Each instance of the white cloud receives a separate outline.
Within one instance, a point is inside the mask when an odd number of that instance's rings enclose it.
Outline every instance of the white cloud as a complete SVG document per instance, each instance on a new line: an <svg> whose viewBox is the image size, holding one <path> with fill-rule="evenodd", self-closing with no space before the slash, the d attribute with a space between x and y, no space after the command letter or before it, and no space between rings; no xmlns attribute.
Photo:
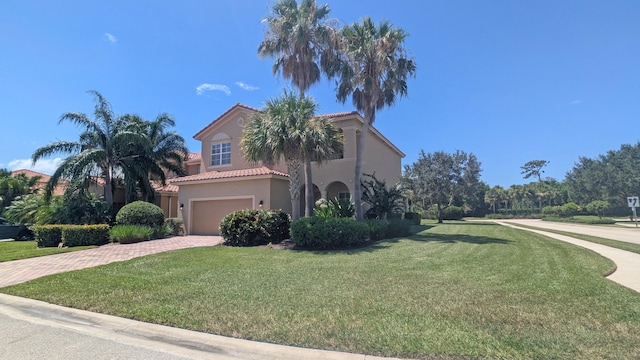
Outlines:
<svg viewBox="0 0 640 360"><path fill-rule="evenodd" d="M109 43L114 44L117 42L117 38L113 35L110 33L104 33L104 35L106 39Z"/></svg>
<svg viewBox="0 0 640 360"><path fill-rule="evenodd" d="M582 103L582 101L580 100L575 100L571 102L572 105L576 105Z"/></svg>
<svg viewBox="0 0 640 360"><path fill-rule="evenodd" d="M43 173L50 175L54 173L62 162L63 162L63 158L55 158L53 159L45 159L39 160L34 166L31 159L18 159L10 161L7 166L10 171L23 169L27 169Z"/></svg>
<svg viewBox="0 0 640 360"><path fill-rule="evenodd" d="M198 95L202 95L205 91L220 91L224 92L226 95L231 95L231 91L229 87L225 85L203 83L196 88L196 91Z"/></svg>
<svg viewBox="0 0 640 360"><path fill-rule="evenodd" d="M241 82L236 82L235 84L241 88L248 91L254 91L259 89L259 87L249 85L245 83Z"/></svg>

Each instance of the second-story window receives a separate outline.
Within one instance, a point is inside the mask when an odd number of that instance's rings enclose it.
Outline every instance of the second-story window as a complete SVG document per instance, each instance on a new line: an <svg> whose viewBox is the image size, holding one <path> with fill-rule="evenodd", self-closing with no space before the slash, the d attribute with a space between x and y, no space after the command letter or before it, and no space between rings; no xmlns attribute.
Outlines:
<svg viewBox="0 0 640 360"><path fill-rule="evenodd" d="M231 164L231 143L229 142L220 143L212 144L211 159L211 166L227 165Z"/></svg>

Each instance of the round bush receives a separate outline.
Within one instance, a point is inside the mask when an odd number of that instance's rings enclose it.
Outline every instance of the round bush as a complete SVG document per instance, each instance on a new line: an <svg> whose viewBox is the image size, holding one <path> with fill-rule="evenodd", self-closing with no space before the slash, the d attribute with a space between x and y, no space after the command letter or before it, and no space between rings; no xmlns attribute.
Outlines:
<svg viewBox="0 0 640 360"><path fill-rule="evenodd" d="M443 220L460 220L463 218L464 214L463 209L460 207L454 206L450 206L444 209L443 210Z"/></svg>
<svg viewBox="0 0 640 360"><path fill-rule="evenodd" d="M156 205L142 201L135 201L124 206L119 210L116 216L116 223L120 225L142 225L149 226L153 228L158 228L164 226L164 213L162 209Z"/></svg>
<svg viewBox="0 0 640 360"><path fill-rule="evenodd" d="M224 217L220 224L220 233L224 240L224 244L230 246L248 246L265 245L269 243L279 243L283 240L289 238L290 220L289 215L280 210L255 210L247 209L234 212Z"/></svg>

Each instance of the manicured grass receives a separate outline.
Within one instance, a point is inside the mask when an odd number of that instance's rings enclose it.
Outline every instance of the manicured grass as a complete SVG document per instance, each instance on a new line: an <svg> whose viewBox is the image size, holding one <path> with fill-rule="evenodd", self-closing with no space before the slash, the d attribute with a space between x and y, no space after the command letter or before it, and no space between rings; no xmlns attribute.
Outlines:
<svg viewBox="0 0 640 360"><path fill-rule="evenodd" d="M8 293L84 309L152 322L242 338L308 347L408 358L454 358L567 359L640 358L640 294L601 277L615 267L612 262L585 249L525 231L488 223L460 223L431 226L413 236L381 242L365 248L343 251L310 252L256 248L195 248L160 254L85 270L51 276L0 290Z"/></svg>
<svg viewBox="0 0 640 360"><path fill-rule="evenodd" d="M75 247L60 249L56 247L52 248L38 248L36 241L11 241L7 242L0 242L0 262L22 259L55 254L87 249L89 248L93 248L96 246L87 246Z"/></svg>
<svg viewBox="0 0 640 360"><path fill-rule="evenodd" d="M638 244L630 243L622 241L614 240L593 236L575 233L544 228L514 223L511 224L519 227L540 230L567 236L607 246L640 254L640 245Z"/></svg>

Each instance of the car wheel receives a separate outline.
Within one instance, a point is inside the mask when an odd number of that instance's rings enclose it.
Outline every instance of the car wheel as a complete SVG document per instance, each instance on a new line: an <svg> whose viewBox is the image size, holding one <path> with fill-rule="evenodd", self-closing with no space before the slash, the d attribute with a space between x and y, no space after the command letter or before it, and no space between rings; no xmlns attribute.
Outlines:
<svg viewBox="0 0 640 360"><path fill-rule="evenodd" d="M16 236L15 240L23 241L32 240L33 240L34 237L33 232L27 229L24 230L23 230Z"/></svg>

